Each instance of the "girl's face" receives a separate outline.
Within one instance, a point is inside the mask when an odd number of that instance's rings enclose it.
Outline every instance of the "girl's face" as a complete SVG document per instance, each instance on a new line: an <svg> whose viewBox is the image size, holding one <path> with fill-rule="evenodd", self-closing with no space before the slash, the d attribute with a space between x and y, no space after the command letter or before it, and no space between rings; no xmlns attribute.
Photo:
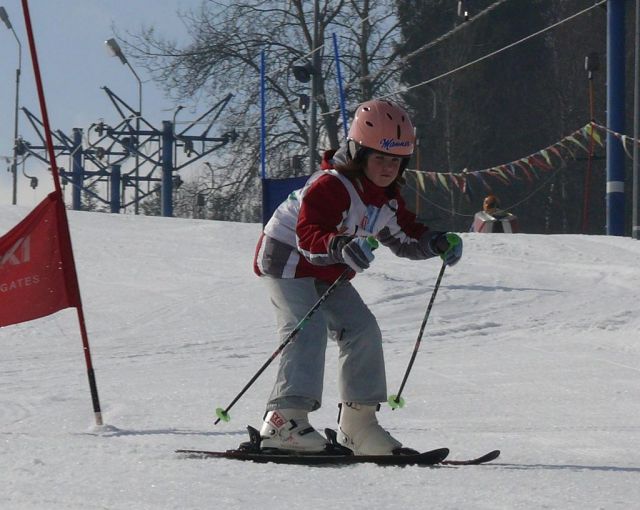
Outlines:
<svg viewBox="0 0 640 510"><path fill-rule="evenodd" d="M367 156L366 166L364 172L367 178L377 186L385 188L391 184L397 178L402 161L402 157L385 154L378 152L373 152Z"/></svg>

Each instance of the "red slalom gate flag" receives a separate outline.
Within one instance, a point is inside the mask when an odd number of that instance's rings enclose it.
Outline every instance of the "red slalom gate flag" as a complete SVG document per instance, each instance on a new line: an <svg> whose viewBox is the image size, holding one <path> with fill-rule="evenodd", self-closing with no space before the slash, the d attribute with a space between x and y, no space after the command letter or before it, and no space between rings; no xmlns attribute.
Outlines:
<svg viewBox="0 0 640 510"><path fill-rule="evenodd" d="M0 327L27 321L46 316L65 308L80 306L80 298L69 233L62 198L58 192L53 192L46 197L34 210L9 232L0 239Z"/></svg>
<svg viewBox="0 0 640 510"><path fill-rule="evenodd" d="M0 240L0 326L30 320L50 314L67 307L75 307L77 312L96 422L98 426L103 425L95 376L92 364L88 338L75 268L68 224L61 188L40 70L32 24L27 0L22 0L22 6L45 134L46 145L55 189L31 214Z"/></svg>

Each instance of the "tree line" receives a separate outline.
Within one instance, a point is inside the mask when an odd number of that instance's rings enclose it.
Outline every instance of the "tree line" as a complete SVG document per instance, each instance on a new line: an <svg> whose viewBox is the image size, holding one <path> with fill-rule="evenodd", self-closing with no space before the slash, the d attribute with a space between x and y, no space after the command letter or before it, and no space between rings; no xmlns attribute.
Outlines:
<svg viewBox="0 0 640 510"><path fill-rule="evenodd" d="M434 81L430 80L524 38L595 4L592 0L388 0L318 0L318 59L316 99L319 122L310 127L308 108L309 84L296 80L293 69L312 63L314 3L300 0L247 0L232 2L203 2L200 8L178 13L190 33L190 40L181 44L164 38L151 27L119 37L130 53L176 103L195 99L209 104L232 91L235 97L217 121L221 132L235 129L240 137L176 192L176 215L239 221L261 221L259 76L261 51L266 54L267 120L267 176L275 178L309 174L308 145L310 129L314 129L318 142L317 164L324 150L337 148L343 135L332 35L337 36L345 97L350 116L357 103L376 97L388 97L405 105L416 122L419 147L409 168L441 172L479 169L509 162L546 147L593 119L605 125L606 4L484 60ZM598 146L592 155L570 159L534 181L491 182L492 191L519 217L522 231L541 233L604 233L605 216L604 150ZM470 194L433 187L417 193L409 181L405 194L408 202L431 227L462 231L467 230L474 212L480 209L484 191ZM633 70L633 6L627 2L627 66ZM151 215L158 209L157 196L143 209ZM627 73L628 105L632 104L632 73ZM589 74L585 69L585 57L600 66ZM627 125L632 126L630 107Z"/></svg>

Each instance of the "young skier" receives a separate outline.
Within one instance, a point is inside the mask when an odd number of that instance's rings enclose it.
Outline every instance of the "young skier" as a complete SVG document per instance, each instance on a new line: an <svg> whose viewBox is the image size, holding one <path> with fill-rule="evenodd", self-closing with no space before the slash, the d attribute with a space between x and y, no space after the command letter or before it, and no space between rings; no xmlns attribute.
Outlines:
<svg viewBox="0 0 640 510"><path fill-rule="evenodd" d="M351 278L369 267L375 256L367 238L372 236L398 256L416 260L441 256L446 264L454 265L462 256L462 241L456 234L430 231L427 227L416 222L415 215L408 211L400 194L403 173L414 150L414 128L408 114L396 104L383 100L372 100L358 106L346 142L333 157L334 169L319 171L312 175L304 187L294 192L281 204L265 227L257 246L254 267L256 274L263 276L276 312L279 333L284 339L337 278L348 268ZM328 441L309 424L308 413L319 408L321 403L327 336L329 330L339 347L338 360L340 404L338 441L356 454L365 455L403 453L402 444L380 426L375 415L380 403L388 400L381 334L376 319L349 281L345 281L339 285L281 353L279 368L260 433L263 447L306 452L322 451Z"/></svg>

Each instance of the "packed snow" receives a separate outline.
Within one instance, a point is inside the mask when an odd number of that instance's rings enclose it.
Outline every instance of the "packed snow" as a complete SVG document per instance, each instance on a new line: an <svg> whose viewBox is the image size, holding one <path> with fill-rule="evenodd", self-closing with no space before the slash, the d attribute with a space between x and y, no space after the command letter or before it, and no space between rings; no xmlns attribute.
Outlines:
<svg viewBox="0 0 640 510"><path fill-rule="evenodd" d="M231 449L246 439L246 425L259 426L274 374L274 363L231 411L231 422L214 425L216 407L225 407L278 346L274 315L263 283L252 273L252 257L261 225L69 212L71 232L105 426L95 426L76 312L72 308L33 322L0 328L0 455L0 507L8 509L328 509L390 508L489 509L637 509L640 499L640 242L628 238L570 235L464 234L464 255L459 264L446 270L417 359L405 389L406 408L394 411L384 405L378 419L406 445L422 450L448 446L454 459L468 458L499 447L503 455L490 465L463 467L308 467L252 463L218 459L185 459L173 452L178 448ZM389 393L396 392L408 362L440 265L438 260L415 262L397 258L381 247L371 268L353 281L378 318L384 335ZM318 429L336 426L336 345L329 343L323 407L310 417ZM6 232L30 211L26 207L0 206L0 232Z"/></svg>

